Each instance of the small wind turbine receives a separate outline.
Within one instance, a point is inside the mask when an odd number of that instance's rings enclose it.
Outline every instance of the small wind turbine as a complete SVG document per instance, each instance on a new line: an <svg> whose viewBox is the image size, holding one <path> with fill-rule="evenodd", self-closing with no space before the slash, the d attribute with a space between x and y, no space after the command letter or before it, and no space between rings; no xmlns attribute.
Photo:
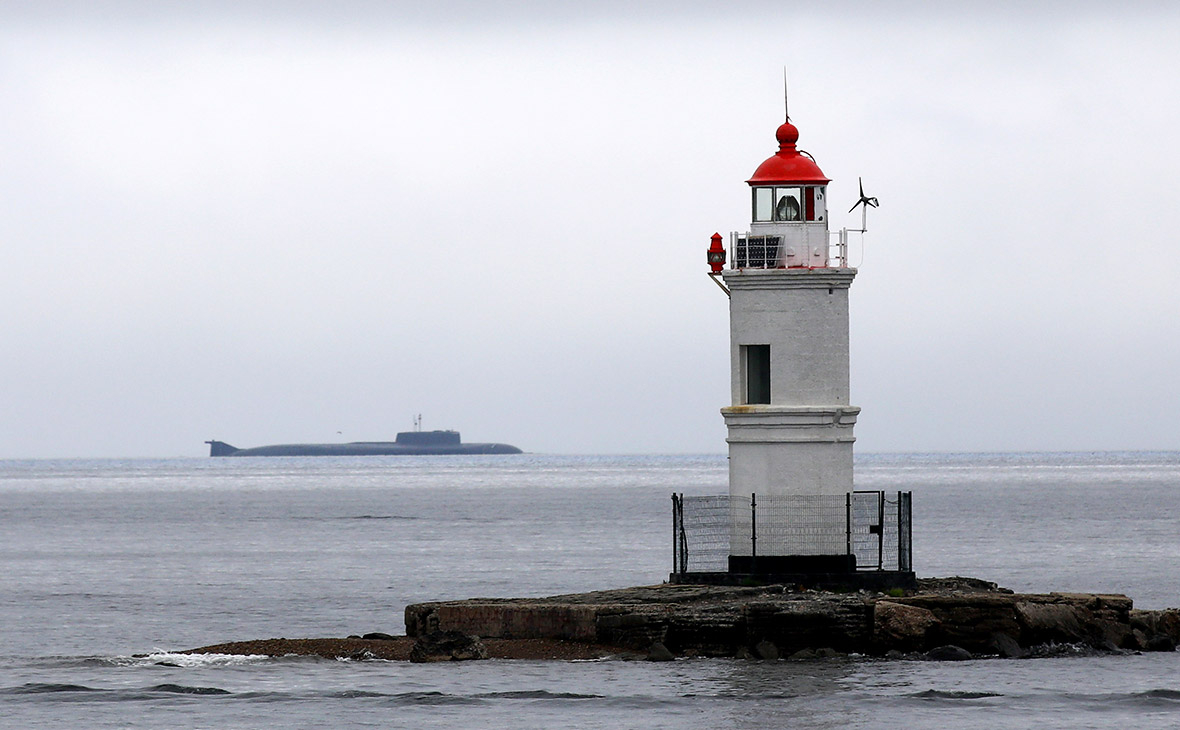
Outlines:
<svg viewBox="0 0 1180 730"><path fill-rule="evenodd" d="M850 208L849 212L855 211L857 207L862 207L862 232L868 231L866 222L867 216L867 208L871 207L875 208L880 206L877 197L866 196L864 192L862 178L858 177L859 195L859 200Z"/></svg>

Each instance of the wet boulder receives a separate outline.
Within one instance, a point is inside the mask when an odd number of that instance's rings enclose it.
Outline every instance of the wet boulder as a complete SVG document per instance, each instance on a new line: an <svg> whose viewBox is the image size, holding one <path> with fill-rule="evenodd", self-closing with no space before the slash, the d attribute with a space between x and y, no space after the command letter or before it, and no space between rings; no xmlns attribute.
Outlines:
<svg viewBox="0 0 1180 730"><path fill-rule="evenodd" d="M926 655L927 659L935 661L961 661L973 659L974 657L970 652L963 648L955 645L944 645L930 650Z"/></svg>
<svg viewBox="0 0 1180 730"><path fill-rule="evenodd" d="M435 631L418 636L410 652L410 661L418 663L445 661L456 661L488 659L488 654L486 648L477 636L468 635L457 631Z"/></svg>
<svg viewBox="0 0 1180 730"><path fill-rule="evenodd" d="M889 601L878 601L873 610L873 639L880 650L896 649L903 652L920 650L928 645L928 638L940 623L932 611L922 607L902 604Z"/></svg>

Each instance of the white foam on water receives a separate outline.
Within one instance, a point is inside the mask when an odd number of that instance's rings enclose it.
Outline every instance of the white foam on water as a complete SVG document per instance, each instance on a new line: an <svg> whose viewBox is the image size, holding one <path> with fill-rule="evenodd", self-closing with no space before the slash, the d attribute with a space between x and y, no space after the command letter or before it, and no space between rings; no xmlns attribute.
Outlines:
<svg viewBox="0 0 1180 730"><path fill-rule="evenodd" d="M137 666L172 665L183 668L221 666L238 666L262 663L272 658L266 655L197 654L176 653L163 650L158 650L146 655L113 657L108 661L117 666Z"/></svg>

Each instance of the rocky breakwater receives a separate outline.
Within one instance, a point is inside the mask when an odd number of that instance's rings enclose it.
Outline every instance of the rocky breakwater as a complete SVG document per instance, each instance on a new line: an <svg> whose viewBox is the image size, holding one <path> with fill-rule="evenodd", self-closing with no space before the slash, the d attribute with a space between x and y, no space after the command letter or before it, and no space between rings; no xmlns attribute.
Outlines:
<svg viewBox="0 0 1180 730"><path fill-rule="evenodd" d="M502 640L551 640L600 645L647 653L652 659L680 656L782 657L850 653L877 655L928 654L934 658L966 658L977 655L1022 656L1035 647L1067 645L1102 651L1174 650L1180 639L1180 610L1137 611L1127 596L1071 593L1018 594L977 578L921 579L917 590L894 595L797 590L787 586L722 586L658 585L534 599L475 599L414 604L404 610L408 636L421 638L441 631Z"/></svg>

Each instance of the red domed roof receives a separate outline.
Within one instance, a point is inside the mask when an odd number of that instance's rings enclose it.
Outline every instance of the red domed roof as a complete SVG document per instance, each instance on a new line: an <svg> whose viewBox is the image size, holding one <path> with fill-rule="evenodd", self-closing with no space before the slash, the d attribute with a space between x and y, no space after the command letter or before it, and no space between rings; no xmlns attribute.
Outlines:
<svg viewBox="0 0 1180 730"><path fill-rule="evenodd" d="M797 128L788 121L778 128L776 135L779 145L779 151L761 164L747 182L751 185L782 184L798 183L807 184L825 184L830 181L810 157L799 152L796 147L799 134Z"/></svg>

